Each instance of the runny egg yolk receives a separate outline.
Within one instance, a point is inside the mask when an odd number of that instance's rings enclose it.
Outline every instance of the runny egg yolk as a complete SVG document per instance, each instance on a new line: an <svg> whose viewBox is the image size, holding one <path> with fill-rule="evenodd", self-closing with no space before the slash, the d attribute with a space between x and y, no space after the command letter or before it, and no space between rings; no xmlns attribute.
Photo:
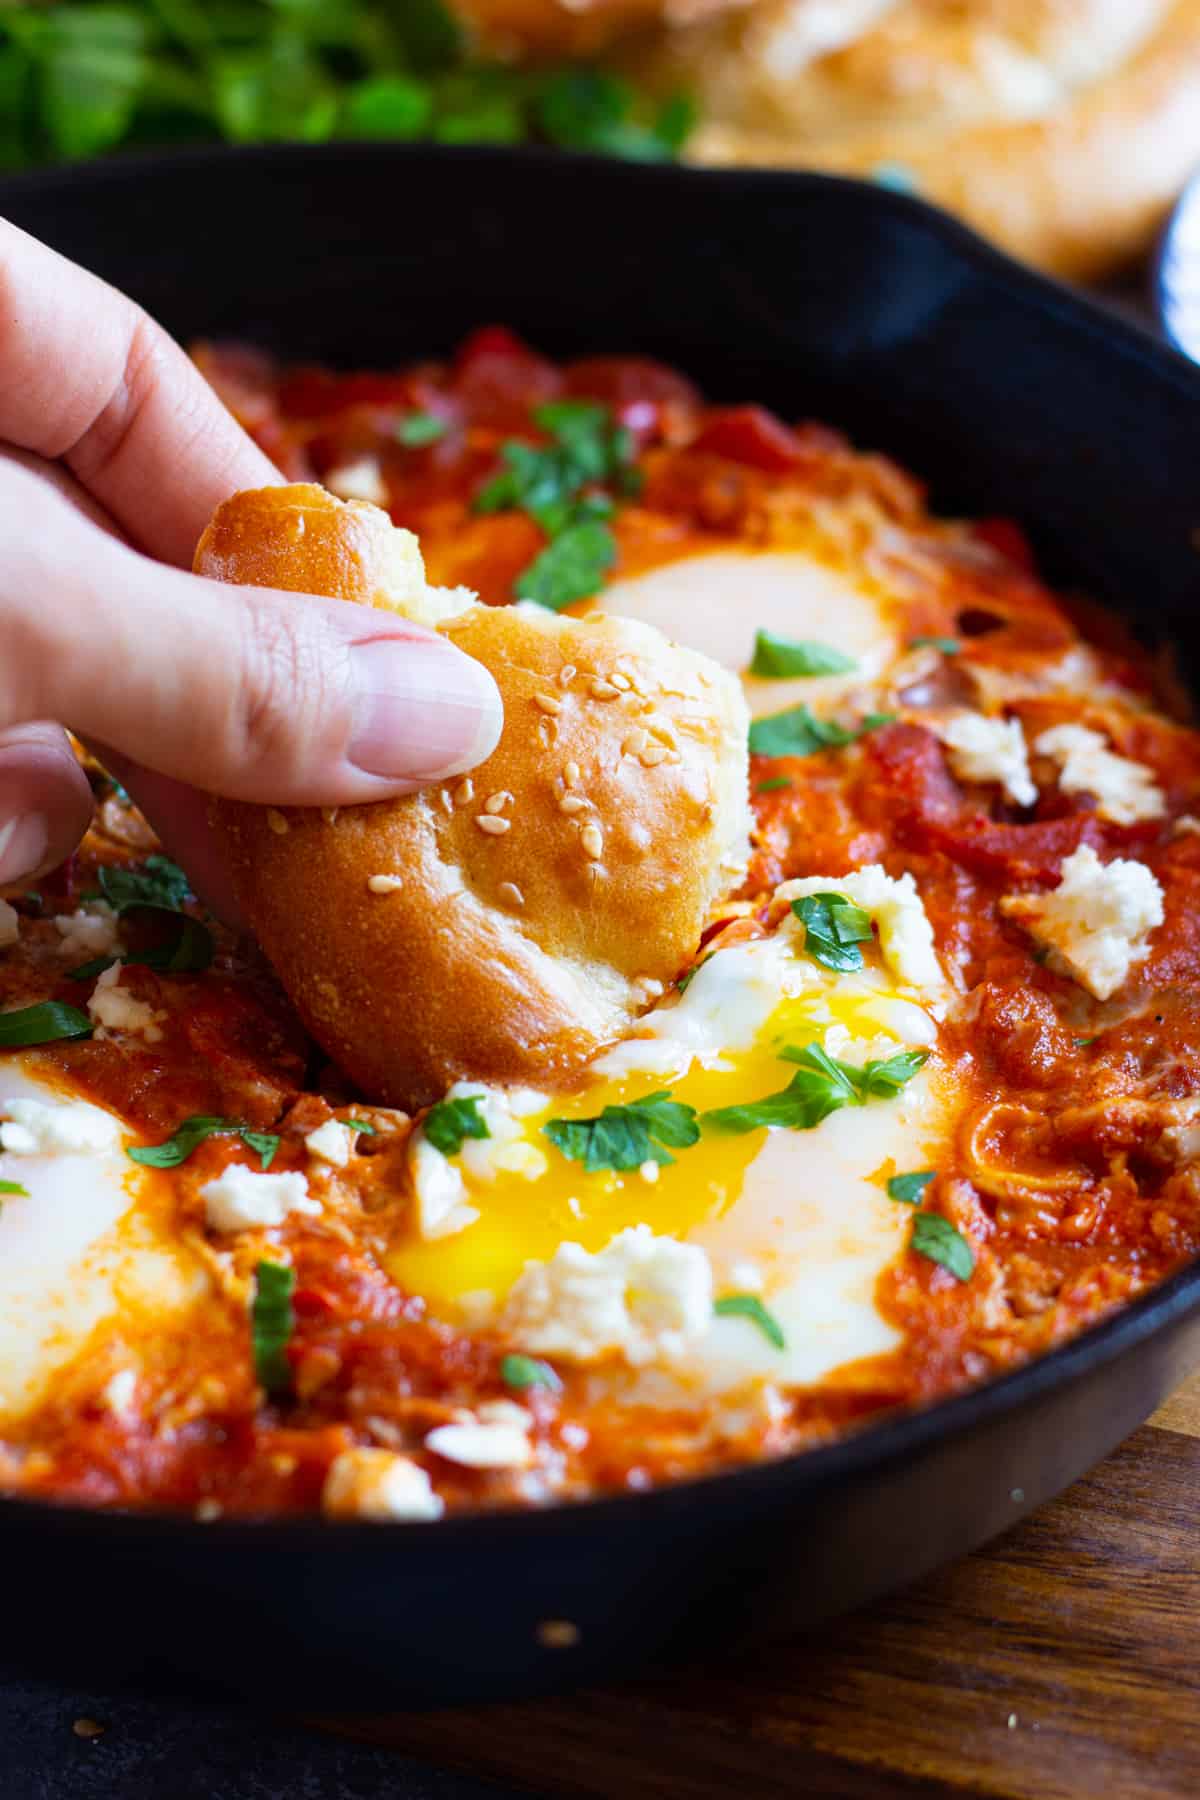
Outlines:
<svg viewBox="0 0 1200 1800"><path fill-rule="evenodd" d="M655 1234L685 1239L702 1225L727 1213L743 1191L748 1171L766 1141L765 1127L740 1135L705 1128L695 1146L667 1150L674 1160L651 1171L587 1171L548 1140L542 1128L552 1119L581 1120L663 1090L698 1114L779 1093L797 1072L779 1051L818 1042L851 1064L933 1041L934 1027L911 991L896 982L871 949L866 967L856 975L832 974L803 956L786 956L806 985L798 995L760 999L760 1016L747 1033L738 1012L746 984L731 980L728 1009L722 1005L717 969L706 978L718 1004L708 1003L718 1032L723 1021L743 1047L727 1050L718 1039L698 1046L671 1046L653 1069L613 1070L637 1038L598 1060L595 1078L579 1090L555 1096L518 1120L519 1139L496 1154L501 1165L487 1181L465 1174L465 1201L479 1216L452 1234L422 1239L413 1223L388 1257L388 1268L403 1289L424 1295L434 1313L453 1318L463 1297L483 1292L502 1299L528 1261L548 1261L563 1241L600 1251L623 1228L646 1223ZM739 974L758 950L783 953L767 943L718 954L713 964L740 961ZM803 1161L797 1158L796 1181L803 1183ZM751 1257L767 1246L745 1245ZM503 1164L525 1163L520 1172Z"/></svg>

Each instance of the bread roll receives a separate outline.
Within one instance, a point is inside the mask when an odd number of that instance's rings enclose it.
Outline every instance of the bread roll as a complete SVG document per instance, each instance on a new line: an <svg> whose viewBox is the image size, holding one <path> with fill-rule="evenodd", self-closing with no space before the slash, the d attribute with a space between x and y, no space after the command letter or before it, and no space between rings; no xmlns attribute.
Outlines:
<svg viewBox="0 0 1200 1800"><path fill-rule="evenodd" d="M425 588L418 543L375 508L304 485L241 493L221 507L197 547L195 570L208 576L348 598L436 622L444 635L491 670L505 704L505 726L495 753L470 776L398 800L338 810L273 809L217 799L212 810L246 915L312 1035L374 1099L409 1107L434 1101L457 1078L554 1085L616 1038L691 958L712 903L740 878L749 832L746 708L736 678L649 627L619 618L559 616L531 604L487 609L466 594Z"/></svg>

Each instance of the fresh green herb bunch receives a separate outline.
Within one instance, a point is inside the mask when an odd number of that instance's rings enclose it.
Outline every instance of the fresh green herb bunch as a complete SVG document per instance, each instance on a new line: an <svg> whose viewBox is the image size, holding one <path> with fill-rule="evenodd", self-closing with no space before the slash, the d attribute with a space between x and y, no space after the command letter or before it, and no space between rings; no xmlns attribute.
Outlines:
<svg viewBox="0 0 1200 1800"><path fill-rule="evenodd" d="M532 71L475 62L444 0L11 0L0 8L0 169L88 157L123 146L226 140L236 143L279 141L321 142L336 137L515 144L531 141L643 160L666 160L677 154L692 127L692 108L680 97L653 107L617 77L586 67Z"/></svg>

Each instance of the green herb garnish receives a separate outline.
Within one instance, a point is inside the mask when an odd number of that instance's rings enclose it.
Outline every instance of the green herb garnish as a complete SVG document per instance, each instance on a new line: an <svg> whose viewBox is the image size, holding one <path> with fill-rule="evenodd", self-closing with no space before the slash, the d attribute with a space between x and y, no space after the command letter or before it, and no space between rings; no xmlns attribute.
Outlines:
<svg viewBox="0 0 1200 1800"><path fill-rule="evenodd" d="M1096 1035L1086 1037L1077 1037L1073 1038L1073 1044L1077 1047L1087 1047L1092 1045L1099 1040Z"/></svg>
<svg viewBox="0 0 1200 1800"><path fill-rule="evenodd" d="M20 1184L9 1180L0 1180L0 1195L9 1196L29 1197L27 1189Z"/></svg>
<svg viewBox="0 0 1200 1800"><path fill-rule="evenodd" d="M959 654L962 648L960 640L952 637L930 636L916 636L909 640L909 648L931 647L948 656L953 656Z"/></svg>
<svg viewBox="0 0 1200 1800"><path fill-rule="evenodd" d="M819 963L836 972L848 972L861 969L864 963L858 944L873 938L870 914L850 901L845 895L835 892L825 892L792 901L791 910L805 927L805 949Z"/></svg>
<svg viewBox="0 0 1200 1800"><path fill-rule="evenodd" d="M251 1305L251 1339L256 1376L259 1383L270 1395L283 1395L290 1391L292 1378L286 1351L296 1322L291 1302L297 1284L293 1268L262 1260L255 1267L253 1297Z"/></svg>
<svg viewBox="0 0 1200 1800"><path fill-rule="evenodd" d="M186 914L178 914L179 931L174 943L140 952L125 952L97 957L69 971L69 979L82 982L97 977L118 962L133 966L144 966L163 973L201 972L210 966L215 950L213 938L208 929Z"/></svg>
<svg viewBox="0 0 1200 1800"><path fill-rule="evenodd" d="M179 867L164 856L151 854L141 868L128 868L117 865L104 865L97 871L102 896L119 915L139 906L178 912L186 901L192 897L187 877Z"/></svg>
<svg viewBox="0 0 1200 1800"><path fill-rule="evenodd" d="M277 1134L257 1132L234 1119L219 1116L193 1115L183 1121L170 1138L158 1144L126 1149L128 1157L139 1164L160 1168L174 1168L189 1158L202 1141L217 1135L236 1135L250 1149L259 1155L262 1169L267 1170L281 1142Z"/></svg>
<svg viewBox="0 0 1200 1800"><path fill-rule="evenodd" d="M834 1059L816 1042L800 1048L788 1047L781 1052L782 1058L800 1065L790 1083L779 1093L751 1102L704 1112L701 1122L706 1128L739 1134L770 1126L801 1130L813 1129L831 1114L847 1105L864 1105L868 1099L894 1097L927 1061L927 1051L904 1052L886 1060L872 1060L860 1068Z"/></svg>
<svg viewBox="0 0 1200 1800"><path fill-rule="evenodd" d="M749 733L750 754L775 757L786 756L806 756L825 749L845 747L882 725L893 722L895 714L868 714L856 729L847 729L833 721L818 719L804 702L792 708L752 721Z"/></svg>
<svg viewBox="0 0 1200 1800"><path fill-rule="evenodd" d="M0 1014L0 1048L28 1047L56 1041L90 1037L94 1026L88 1016L72 1006L58 1002L45 1002Z"/></svg>
<svg viewBox="0 0 1200 1800"><path fill-rule="evenodd" d="M533 601L553 611L559 611L576 600L596 593L617 556L616 540L609 526L595 521L585 521L567 526L518 576L513 589L517 597Z"/></svg>
<svg viewBox="0 0 1200 1800"><path fill-rule="evenodd" d="M449 427L445 420L432 413L413 413L400 420L395 429L396 440L404 447L419 448L433 444L445 436Z"/></svg>
<svg viewBox="0 0 1200 1800"><path fill-rule="evenodd" d="M675 1160L662 1145L680 1149L697 1143L700 1134L694 1108L670 1099L670 1090L661 1090L640 1100L622 1105L609 1105L596 1117L578 1120L552 1119L542 1129L564 1156L581 1163L587 1172L602 1170L627 1171L650 1161L665 1167Z"/></svg>
<svg viewBox="0 0 1200 1800"><path fill-rule="evenodd" d="M969 1243L943 1215L934 1212L920 1211L913 1215L910 1247L913 1251L946 1268L960 1281L965 1282L970 1278L975 1266L974 1254Z"/></svg>
<svg viewBox="0 0 1200 1800"><path fill-rule="evenodd" d="M757 784L756 791L761 794L786 789L791 789L793 785L792 781L787 776L780 776L765 780Z"/></svg>
<svg viewBox="0 0 1200 1800"><path fill-rule="evenodd" d="M540 1387L559 1392L563 1384L556 1372L549 1364L521 1353L508 1353L502 1359L500 1365L501 1380L510 1388L519 1391Z"/></svg>
<svg viewBox="0 0 1200 1800"><path fill-rule="evenodd" d="M488 1139L491 1134L487 1124L479 1110L481 1102L480 1095L442 1100L434 1105L424 1119L422 1129L428 1142L444 1156L449 1157L458 1154L465 1139Z"/></svg>
<svg viewBox="0 0 1200 1800"><path fill-rule="evenodd" d="M359 1133L371 1135L377 1135L377 1128L372 1124L356 1117L350 1117L343 1121L339 1121L351 1129Z"/></svg>
<svg viewBox="0 0 1200 1800"><path fill-rule="evenodd" d="M756 633L754 652L748 671L751 675L769 679L825 675L853 671L857 666L856 661L834 647L814 640L794 640L761 628Z"/></svg>
<svg viewBox="0 0 1200 1800"><path fill-rule="evenodd" d="M773 1347L781 1351L786 1350L786 1338L781 1326L759 1297L748 1293L737 1293L721 1297L714 1302L713 1310L715 1315L742 1317L758 1327Z"/></svg>
<svg viewBox="0 0 1200 1800"><path fill-rule="evenodd" d="M887 1181L886 1190L890 1198L900 1203L915 1206L919 1205L925 1188L936 1178L936 1170L926 1170L895 1175Z"/></svg>

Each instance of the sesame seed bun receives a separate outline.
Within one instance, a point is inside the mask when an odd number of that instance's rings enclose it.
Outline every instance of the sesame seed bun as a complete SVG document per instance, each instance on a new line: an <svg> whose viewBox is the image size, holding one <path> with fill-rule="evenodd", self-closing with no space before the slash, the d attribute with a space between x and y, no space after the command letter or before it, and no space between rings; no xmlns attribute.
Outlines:
<svg viewBox="0 0 1200 1800"><path fill-rule="evenodd" d="M305 485L239 494L220 508L198 547L195 569L208 576L355 599L425 618L450 610L437 629L492 672L505 704L505 725L497 749L474 773L403 799L337 810L278 809L214 800L213 819L230 861L240 903L299 1012L318 1041L374 1098L408 1107L432 1102L457 1078L554 1085L619 1036L691 958L711 906L741 876L749 825L745 706L737 680L715 664L641 624L608 616L562 617L530 604L492 609L422 588L417 543L376 509Z"/></svg>

